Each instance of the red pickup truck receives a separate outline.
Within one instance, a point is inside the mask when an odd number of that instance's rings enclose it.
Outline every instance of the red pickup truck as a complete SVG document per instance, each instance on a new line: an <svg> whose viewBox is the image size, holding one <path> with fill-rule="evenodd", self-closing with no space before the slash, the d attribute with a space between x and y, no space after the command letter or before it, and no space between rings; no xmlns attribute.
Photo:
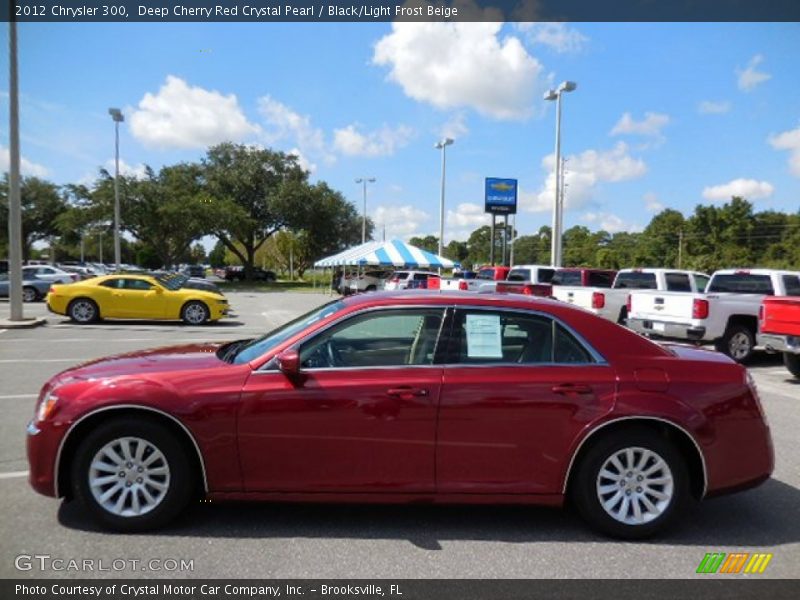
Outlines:
<svg viewBox="0 0 800 600"><path fill-rule="evenodd" d="M759 328L758 343L769 351L783 353L784 364L794 377L800 378L800 288L795 296L766 297L761 304L759 315Z"/></svg>
<svg viewBox="0 0 800 600"><path fill-rule="evenodd" d="M583 268L558 268L535 266L523 266L522 271L528 274L527 278L522 279L515 277L515 269L510 273L507 282L497 283L497 292L519 293L536 296L551 297L554 285L589 287L610 288L616 275L616 271L599 269Z"/></svg>

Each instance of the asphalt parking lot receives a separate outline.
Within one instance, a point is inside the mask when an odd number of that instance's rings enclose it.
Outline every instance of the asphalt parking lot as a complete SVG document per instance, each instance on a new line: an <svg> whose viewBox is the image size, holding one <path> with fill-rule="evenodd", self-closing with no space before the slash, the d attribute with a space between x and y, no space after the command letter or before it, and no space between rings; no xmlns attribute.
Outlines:
<svg viewBox="0 0 800 600"><path fill-rule="evenodd" d="M776 450L776 467L773 479L753 491L706 501L687 515L676 530L657 540L640 543L611 541L591 533L571 512L526 507L343 506L262 504L254 505L198 504L169 529L143 535L117 535L99 531L74 505L36 495L27 485L24 434L38 390L48 377L72 365L96 357L155 346L199 340L231 340L255 336L328 299L321 293L230 293L236 318L196 329L175 323L111 322L76 327L64 318L47 314L48 325L34 329L0 330L0 509L0 577L89 577L396 578L691 578L706 552L768 552L774 555L763 577L798 578L800 569L800 382L793 381L777 357L760 356L751 367L771 426ZM60 559L129 560L172 559L193 561L193 570L181 572L143 572L131 569L94 573L14 568L18 555L47 555ZM26 315L46 316L42 303L25 305ZM0 303L0 317L7 317L8 303Z"/></svg>

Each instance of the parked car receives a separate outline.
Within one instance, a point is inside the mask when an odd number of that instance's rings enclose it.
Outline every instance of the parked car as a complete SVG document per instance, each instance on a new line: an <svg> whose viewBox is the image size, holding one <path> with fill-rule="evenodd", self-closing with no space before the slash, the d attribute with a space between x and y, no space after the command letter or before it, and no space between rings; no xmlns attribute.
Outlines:
<svg viewBox="0 0 800 600"><path fill-rule="evenodd" d="M534 265L516 265L508 273L506 281L497 282L496 287L496 292L507 293L515 293L545 297L551 296L552 292L552 287L551 282L557 270L552 266Z"/></svg>
<svg viewBox="0 0 800 600"><path fill-rule="evenodd" d="M78 273L70 273L59 268L48 265L30 265L22 267L23 277L28 277L35 276L36 278L48 281L52 283L59 283L68 284L79 280Z"/></svg>
<svg viewBox="0 0 800 600"><path fill-rule="evenodd" d="M793 295L781 298L771 297L764 298L759 316L760 326L760 332L758 336L758 343L770 352L782 352L784 364L793 376L800 379L800 289L795 289Z"/></svg>
<svg viewBox="0 0 800 600"><path fill-rule="evenodd" d="M630 327L641 333L682 340L714 343L717 350L741 362L747 361L755 350L759 310L762 302L766 296L787 296L800 294L800 284L798 272L761 269L726 269L714 272L704 293L685 293L666 292L655 295L635 293L631 297Z"/></svg>
<svg viewBox="0 0 800 600"><path fill-rule="evenodd" d="M511 267L499 266L486 266L478 268L474 277L463 276L442 279L440 283L441 289L446 290L475 291L494 291L496 286L496 282L505 280L509 273Z"/></svg>
<svg viewBox="0 0 800 600"><path fill-rule="evenodd" d="M209 291L182 288L179 281L158 280L150 275L125 275L104 276L66 286L53 284L47 298L48 309L54 313L68 316L77 323L89 323L102 318L164 320L181 320L190 325L198 325L218 320L227 314L229 309L227 299Z"/></svg>
<svg viewBox="0 0 800 600"><path fill-rule="evenodd" d="M29 275L23 278L22 287L22 298L24 302L34 302L43 299L47 294L52 283ZM8 297L10 294L10 285L8 272L0 273L0 297Z"/></svg>
<svg viewBox="0 0 800 600"><path fill-rule="evenodd" d="M719 353L683 346L663 346L568 304L518 295L413 292L364 294L328 303L261 337L221 344L192 344L125 354L80 365L53 377L42 387L27 435L29 482L42 495L74 497L104 527L125 532L165 526L198 496L214 500L321 500L348 502L505 502L560 505L569 497L591 526L616 537L637 538L653 535L675 522L691 500L756 486L770 477L774 461L770 434L756 390L745 369Z"/></svg>
<svg viewBox="0 0 800 600"><path fill-rule="evenodd" d="M671 269L649 268L619 270L611 288L571 286L559 285L553 287L553 298L581 307L609 320L626 325L629 311L628 298L632 291L641 290L703 292L710 276L703 273Z"/></svg>
<svg viewBox="0 0 800 600"><path fill-rule="evenodd" d="M204 279L206 275L205 268L201 265L188 265L181 271L186 275L192 278Z"/></svg>
<svg viewBox="0 0 800 600"><path fill-rule="evenodd" d="M550 282L553 285L607 288L611 288L614 282L617 272L618 271L606 269L582 268L558 268L552 278Z"/></svg>
<svg viewBox="0 0 800 600"><path fill-rule="evenodd" d="M400 271L395 271L391 278L385 282L384 289L389 290L414 289L426 289L428 285L427 283L429 278L441 279L437 273L422 271L408 271L402 270Z"/></svg>
<svg viewBox="0 0 800 600"><path fill-rule="evenodd" d="M253 267L250 280L257 281L275 282L277 279L276 275L273 271L265 270L259 267ZM228 281L243 281L246 277L244 267L240 266L231 266L225 268L225 279Z"/></svg>
<svg viewBox="0 0 800 600"><path fill-rule="evenodd" d="M78 280L87 280L98 275L88 266L69 265L63 264L59 264L59 268L64 271L68 273L73 273L78 276Z"/></svg>
<svg viewBox="0 0 800 600"><path fill-rule="evenodd" d="M365 271L361 273L354 273L347 281L346 285L350 293L368 292L372 292L384 289L386 281L393 276L394 271L390 269L376 270Z"/></svg>

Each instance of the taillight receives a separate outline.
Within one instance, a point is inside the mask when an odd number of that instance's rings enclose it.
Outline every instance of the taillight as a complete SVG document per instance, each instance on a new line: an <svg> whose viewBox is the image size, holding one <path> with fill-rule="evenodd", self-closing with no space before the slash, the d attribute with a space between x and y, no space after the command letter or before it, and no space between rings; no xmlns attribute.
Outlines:
<svg viewBox="0 0 800 600"><path fill-rule="evenodd" d="M524 295L528 295L530 296L534 295L533 292L533 287L529 285L524 285L523 288L522 292Z"/></svg>
<svg viewBox="0 0 800 600"><path fill-rule="evenodd" d="M395 276L397 277L393 277L390 281L393 283L399 283L399 277Z"/></svg>
<svg viewBox="0 0 800 600"><path fill-rule="evenodd" d="M765 312L763 304L759 306L758 318L761 325L762 323L763 325Z"/></svg>
<svg viewBox="0 0 800 600"><path fill-rule="evenodd" d="M626 300L626 312L631 315L632 309L632 298L631 294L628 294Z"/></svg>
<svg viewBox="0 0 800 600"><path fill-rule="evenodd" d="M469 289L468 287L468 283L465 281L463 280L459 282L458 290L465 291Z"/></svg>
<svg viewBox="0 0 800 600"><path fill-rule="evenodd" d="M709 302L704 299L699 299L697 298L693 300L692 313L692 319L704 319L708 318L709 314Z"/></svg>
<svg viewBox="0 0 800 600"><path fill-rule="evenodd" d="M592 309L600 309L604 308L605 304L605 295L600 292L592 292Z"/></svg>

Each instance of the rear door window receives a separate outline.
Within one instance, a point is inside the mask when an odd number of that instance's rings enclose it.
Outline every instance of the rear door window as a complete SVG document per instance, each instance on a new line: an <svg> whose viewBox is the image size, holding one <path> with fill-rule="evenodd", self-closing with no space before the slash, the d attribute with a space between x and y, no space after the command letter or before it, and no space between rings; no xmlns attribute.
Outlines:
<svg viewBox="0 0 800 600"><path fill-rule="evenodd" d="M800 296L800 276L784 275L782 278L787 297L788 296Z"/></svg>
<svg viewBox="0 0 800 600"><path fill-rule="evenodd" d="M703 275L694 275L695 282L698 292L705 292L709 282L710 277Z"/></svg>

